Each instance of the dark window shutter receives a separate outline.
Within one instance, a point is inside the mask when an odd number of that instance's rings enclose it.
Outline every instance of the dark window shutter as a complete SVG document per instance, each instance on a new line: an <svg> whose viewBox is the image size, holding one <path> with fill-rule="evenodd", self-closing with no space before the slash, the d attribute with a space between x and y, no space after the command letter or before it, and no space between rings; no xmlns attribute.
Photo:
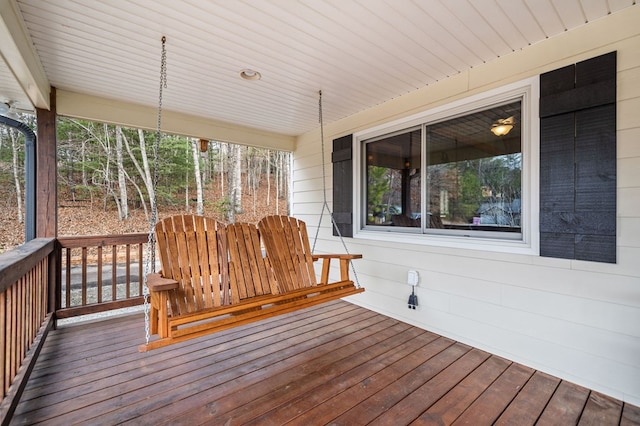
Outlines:
<svg viewBox="0 0 640 426"><path fill-rule="evenodd" d="M542 256L615 263L616 259L616 51L580 63L540 75L540 252Z"/></svg>
<svg viewBox="0 0 640 426"><path fill-rule="evenodd" d="M352 150L353 138L351 134L337 139L333 140L332 162L333 166L333 217L340 232L343 237L353 237L353 161ZM332 235L338 235L334 227Z"/></svg>

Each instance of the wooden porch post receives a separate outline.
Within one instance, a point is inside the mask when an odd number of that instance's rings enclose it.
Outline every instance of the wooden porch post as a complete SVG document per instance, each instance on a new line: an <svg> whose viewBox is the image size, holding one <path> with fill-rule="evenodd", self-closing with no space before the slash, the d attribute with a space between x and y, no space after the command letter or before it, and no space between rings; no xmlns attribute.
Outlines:
<svg viewBox="0 0 640 426"><path fill-rule="evenodd" d="M36 238L57 238L58 230L57 191L57 168L56 113L56 91L52 86L50 94L50 110L36 108L37 122L36 165ZM56 289L60 283L60 273L61 261L60 256L56 255L51 257L49 268L49 312L56 312ZM56 248L55 253L60 252Z"/></svg>
<svg viewBox="0 0 640 426"><path fill-rule="evenodd" d="M56 96L55 88L51 88L50 110L36 108L37 122L36 161L37 166L36 185L36 237L57 237L58 226L57 213L57 176L56 141Z"/></svg>

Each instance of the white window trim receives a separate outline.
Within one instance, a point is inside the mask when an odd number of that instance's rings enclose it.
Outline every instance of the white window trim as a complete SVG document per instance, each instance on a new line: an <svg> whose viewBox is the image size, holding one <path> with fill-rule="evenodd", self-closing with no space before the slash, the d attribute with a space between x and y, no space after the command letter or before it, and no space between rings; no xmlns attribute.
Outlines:
<svg viewBox="0 0 640 426"><path fill-rule="evenodd" d="M539 255L539 80L537 76L494 89L362 131L354 133L354 175L353 200L354 238L454 248L469 249L532 255ZM497 239L494 235L486 238L424 233L413 233L389 228L367 229L362 223L364 203L363 176L363 141L397 131L463 114L522 96L522 152L523 156L522 197L522 240Z"/></svg>

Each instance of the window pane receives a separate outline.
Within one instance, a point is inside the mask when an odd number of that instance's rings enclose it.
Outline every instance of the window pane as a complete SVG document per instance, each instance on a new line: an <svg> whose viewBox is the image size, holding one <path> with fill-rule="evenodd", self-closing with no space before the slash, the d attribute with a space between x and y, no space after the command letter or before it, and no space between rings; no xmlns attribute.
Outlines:
<svg viewBox="0 0 640 426"><path fill-rule="evenodd" d="M426 127L428 165L427 170L428 183L427 193L429 222L425 225L430 228L487 231L521 232L522 159L521 136L521 102L517 101L435 124Z"/></svg>
<svg viewBox="0 0 640 426"><path fill-rule="evenodd" d="M419 129L386 137L366 144L365 154L366 164L366 213L365 224L375 226L384 226L421 227L420 213L421 209L420 169L421 157L421 130Z"/></svg>

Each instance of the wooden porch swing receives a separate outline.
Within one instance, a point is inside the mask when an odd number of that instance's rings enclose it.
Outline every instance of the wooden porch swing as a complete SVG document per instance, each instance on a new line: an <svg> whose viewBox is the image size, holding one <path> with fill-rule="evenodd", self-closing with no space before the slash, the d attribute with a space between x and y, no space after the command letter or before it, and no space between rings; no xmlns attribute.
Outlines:
<svg viewBox="0 0 640 426"><path fill-rule="evenodd" d="M305 222L286 216L267 216L256 225L245 223L223 224L213 219L192 215L180 215L167 218L157 224L156 234L162 269L161 273L149 275L147 279L151 309L149 316L151 334L158 334L159 338L139 346L141 352L179 342L362 292L349 277L349 262L362 256L355 254L311 254ZM340 280L329 283L329 269L332 258L340 262ZM314 265L315 260L323 260L320 281L316 280Z"/></svg>
<svg viewBox="0 0 640 426"><path fill-rule="evenodd" d="M153 208L149 238L145 279L145 309L146 343L139 346L139 351L143 352L311 306L363 292L359 284L350 279L351 260L361 258L361 254L349 254L328 206L326 196L318 225L319 230L325 208L329 211L332 222L345 248L346 254L312 254L305 222L289 216L266 216L257 225L246 223L223 224L213 219L194 215L180 215L167 218L156 224L157 211ZM161 119L162 89L166 82L166 55L164 47L166 39L162 37L161 78L155 150L155 185L157 184L158 152ZM326 195L321 92L319 92L319 112L322 148L323 187ZM330 261L335 258L340 264L340 280L329 283ZM157 242L162 269L160 273L153 272L155 242ZM322 259L320 281L317 281L314 262ZM152 334L158 334L158 339L150 340Z"/></svg>

